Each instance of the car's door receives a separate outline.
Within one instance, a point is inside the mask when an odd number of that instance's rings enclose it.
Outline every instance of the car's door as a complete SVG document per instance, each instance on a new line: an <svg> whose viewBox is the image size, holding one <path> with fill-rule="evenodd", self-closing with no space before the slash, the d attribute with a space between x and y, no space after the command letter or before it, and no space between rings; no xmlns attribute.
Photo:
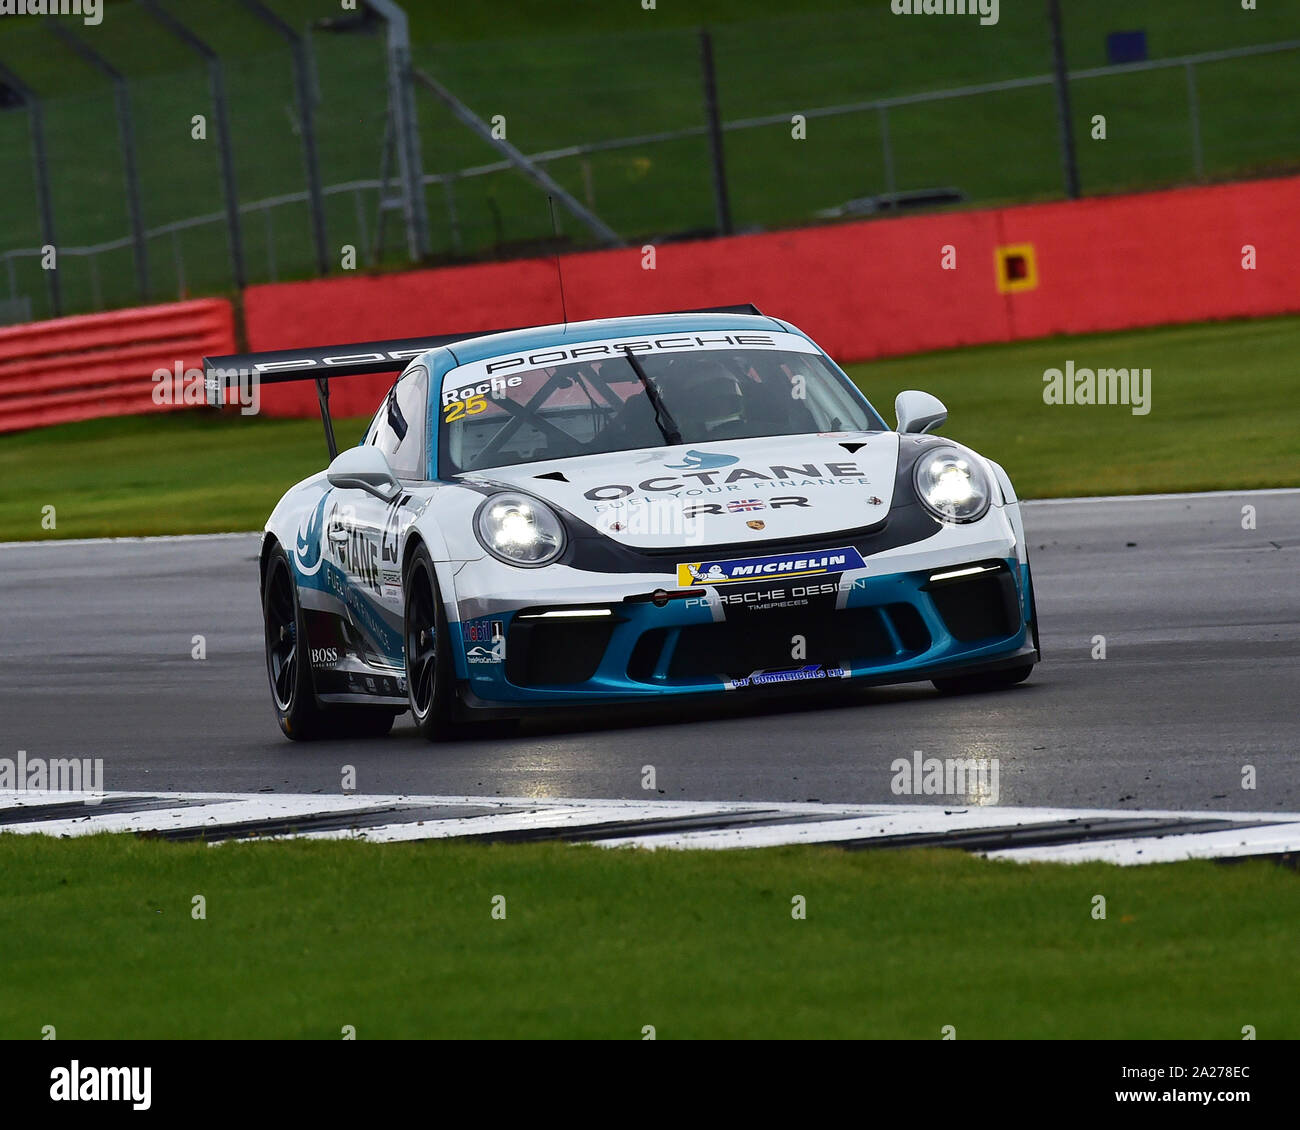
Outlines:
<svg viewBox="0 0 1300 1130"><path fill-rule="evenodd" d="M386 665L402 664L401 630L403 610L401 567L402 538L411 520L409 490L388 501L360 488L338 489L327 534L330 544L329 552L343 573L348 591L343 598L352 622L372 645L370 658ZM405 372L386 397L362 442L382 450L396 476L406 485L424 480L426 473L426 415L428 376L425 366L413 366Z"/></svg>

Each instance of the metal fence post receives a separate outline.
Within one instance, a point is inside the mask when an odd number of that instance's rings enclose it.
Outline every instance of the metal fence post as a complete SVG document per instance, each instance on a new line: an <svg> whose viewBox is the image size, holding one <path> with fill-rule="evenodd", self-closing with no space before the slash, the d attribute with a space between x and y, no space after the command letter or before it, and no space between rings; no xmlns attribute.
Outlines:
<svg viewBox="0 0 1300 1130"><path fill-rule="evenodd" d="M880 127L886 189L889 194L894 194L896 190L896 180L887 108L883 105L877 107Z"/></svg>
<svg viewBox="0 0 1300 1130"><path fill-rule="evenodd" d="M4 64L0 62L0 76L19 96L28 110L33 149L33 161L43 244L56 248L55 268L45 271L53 316L62 314L62 295L58 272L57 248L47 155L45 143L43 107L39 98L23 81Z"/></svg>
<svg viewBox="0 0 1300 1130"><path fill-rule="evenodd" d="M733 230L726 176L722 129L719 106L711 35L706 27L699 30L700 56L706 114L708 125L717 228L722 235L729 235Z"/></svg>
<svg viewBox="0 0 1300 1130"><path fill-rule="evenodd" d="M143 218L129 87L124 75L103 56L61 22L55 21L45 25L67 46L86 62L101 72L113 83L116 112L123 163L124 185L133 244L133 254L139 297L145 301L149 299L150 287L147 242Z"/></svg>
<svg viewBox="0 0 1300 1130"><path fill-rule="evenodd" d="M430 252L427 210L424 195L420 143L413 91L413 81L408 24L404 10L392 0L367 0L367 4L387 22L388 79L400 178L402 184L404 213L407 229L409 257L415 262L425 258Z"/></svg>
<svg viewBox="0 0 1300 1130"><path fill-rule="evenodd" d="M1204 180L1205 174L1199 111L1199 100L1194 67L1194 63L1189 60L1185 65L1190 121L1192 136L1194 169L1197 180Z"/></svg>
<svg viewBox="0 0 1300 1130"><path fill-rule="evenodd" d="M264 216L267 244L268 266L268 275L271 282L278 282L275 253L275 238L273 220L273 207L267 206L262 209Z"/></svg>
<svg viewBox="0 0 1300 1130"><path fill-rule="evenodd" d="M1069 94L1069 78L1064 46L1064 37L1060 9L1060 0L1047 0L1048 14L1050 22L1061 153L1066 195L1073 200L1080 196L1080 187Z"/></svg>
<svg viewBox="0 0 1300 1130"><path fill-rule="evenodd" d="M390 111L385 120L385 130L381 153L374 242L370 248L367 261L372 268L377 265L384 246L386 225L386 215L389 208L389 187L394 141L394 122L390 106Z"/></svg>
<svg viewBox="0 0 1300 1130"><path fill-rule="evenodd" d="M500 153L511 165L518 169L545 192L559 202L600 240L609 246L621 246L622 242L617 233L557 182L537 164L536 160L525 155L509 141L494 137L492 128L446 87L424 71L415 70L415 78L441 100L459 120ZM498 227L498 243L501 237Z"/></svg>
<svg viewBox="0 0 1300 1130"><path fill-rule="evenodd" d="M443 183L448 219L451 251L456 254L461 254L462 246L455 193L456 173L447 173L444 178Z"/></svg>
<svg viewBox="0 0 1300 1130"><path fill-rule="evenodd" d="M97 311L103 309L103 298L98 267L97 254L92 250L87 257L91 276L92 306Z"/></svg>
<svg viewBox="0 0 1300 1130"><path fill-rule="evenodd" d="M186 285L183 256L180 245L178 231L174 227L171 232L174 264L176 274L178 299L183 299L186 295Z"/></svg>
<svg viewBox="0 0 1300 1130"><path fill-rule="evenodd" d="M364 252L368 243L367 229L361 188L355 188L353 193L358 231L358 239L355 247Z"/></svg>
<svg viewBox="0 0 1300 1130"><path fill-rule="evenodd" d="M324 207L315 134L314 111L314 98L306 54L302 38L297 32L259 0L241 0L244 6L274 29L290 45L309 199L309 209L316 255L318 274L328 274L329 262Z"/></svg>
<svg viewBox="0 0 1300 1130"><path fill-rule="evenodd" d="M239 208L223 68L216 52L189 28L170 13L160 7L156 0L141 0L142 6L170 32L198 53L208 64L210 86L218 135L219 155L233 275L236 286L241 289L247 284Z"/></svg>

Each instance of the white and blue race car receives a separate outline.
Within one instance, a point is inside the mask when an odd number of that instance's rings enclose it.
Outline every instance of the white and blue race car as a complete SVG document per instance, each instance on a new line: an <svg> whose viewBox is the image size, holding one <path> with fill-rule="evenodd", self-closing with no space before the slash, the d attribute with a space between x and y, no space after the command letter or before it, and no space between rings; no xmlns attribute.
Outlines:
<svg viewBox="0 0 1300 1130"><path fill-rule="evenodd" d="M791 689L931 680L943 691L991 689L1021 682L1040 658L1032 582L1018 499L1004 469L962 445L929 434L947 418L939 400L914 390L898 395L894 431L828 356L796 327L745 306L707 311L589 321L507 331L208 359L210 383L225 370L252 370L264 382L315 379L333 462L286 493L266 523L260 558L267 666L276 717L289 738L385 733L406 709L424 737L444 738L466 720L517 717L540 708L574 708L722 694L769 695ZM402 370L359 444L336 455L328 407L329 377Z"/></svg>

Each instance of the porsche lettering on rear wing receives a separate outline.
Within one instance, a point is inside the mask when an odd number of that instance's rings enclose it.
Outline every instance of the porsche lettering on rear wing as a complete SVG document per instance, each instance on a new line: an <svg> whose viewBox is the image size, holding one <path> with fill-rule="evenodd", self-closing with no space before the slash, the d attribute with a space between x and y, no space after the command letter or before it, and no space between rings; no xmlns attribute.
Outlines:
<svg viewBox="0 0 1300 1130"><path fill-rule="evenodd" d="M480 332L343 344L339 345L220 356L205 359L205 370L210 373L222 370L255 372L264 384L345 376L397 372L422 353L458 342L505 331L490 330Z"/></svg>
<svg viewBox="0 0 1300 1130"><path fill-rule="evenodd" d="M398 373L422 353L456 343L528 327L513 327L506 329L486 330L411 338L385 340L209 357L203 358L208 403L223 404L224 390L233 378L249 373L260 383L270 384L314 380L331 460L338 454L330 415L328 381L341 376ZM761 314L754 304L744 304L676 311L672 313L712 313Z"/></svg>
<svg viewBox="0 0 1300 1130"><path fill-rule="evenodd" d="M247 373L260 383L270 384L309 380L315 381L325 436L331 460L337 455L337 446L330 414L328 380L343 376L400 372L414 358L429 350L499 331L480 332L344 344L329 346L208 357L204 358L205 385L209 404L224 403L224 389L232 379L242 380Z"/></svg>

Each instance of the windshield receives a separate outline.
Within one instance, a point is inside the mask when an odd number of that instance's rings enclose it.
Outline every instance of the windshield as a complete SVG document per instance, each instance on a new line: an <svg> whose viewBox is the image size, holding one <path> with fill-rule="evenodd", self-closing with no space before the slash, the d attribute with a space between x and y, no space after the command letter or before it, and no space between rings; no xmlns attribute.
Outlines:
<svg viewBox="0 0 1300 1130"><path fill-rule="evenodd" d="M444 377L439 431L441 471L444 475L582 455L688 443L828 432L884 430L885 425L806 339L787 333L688 335L630 341L591 342L474 362L451 371Z"/></svg>

